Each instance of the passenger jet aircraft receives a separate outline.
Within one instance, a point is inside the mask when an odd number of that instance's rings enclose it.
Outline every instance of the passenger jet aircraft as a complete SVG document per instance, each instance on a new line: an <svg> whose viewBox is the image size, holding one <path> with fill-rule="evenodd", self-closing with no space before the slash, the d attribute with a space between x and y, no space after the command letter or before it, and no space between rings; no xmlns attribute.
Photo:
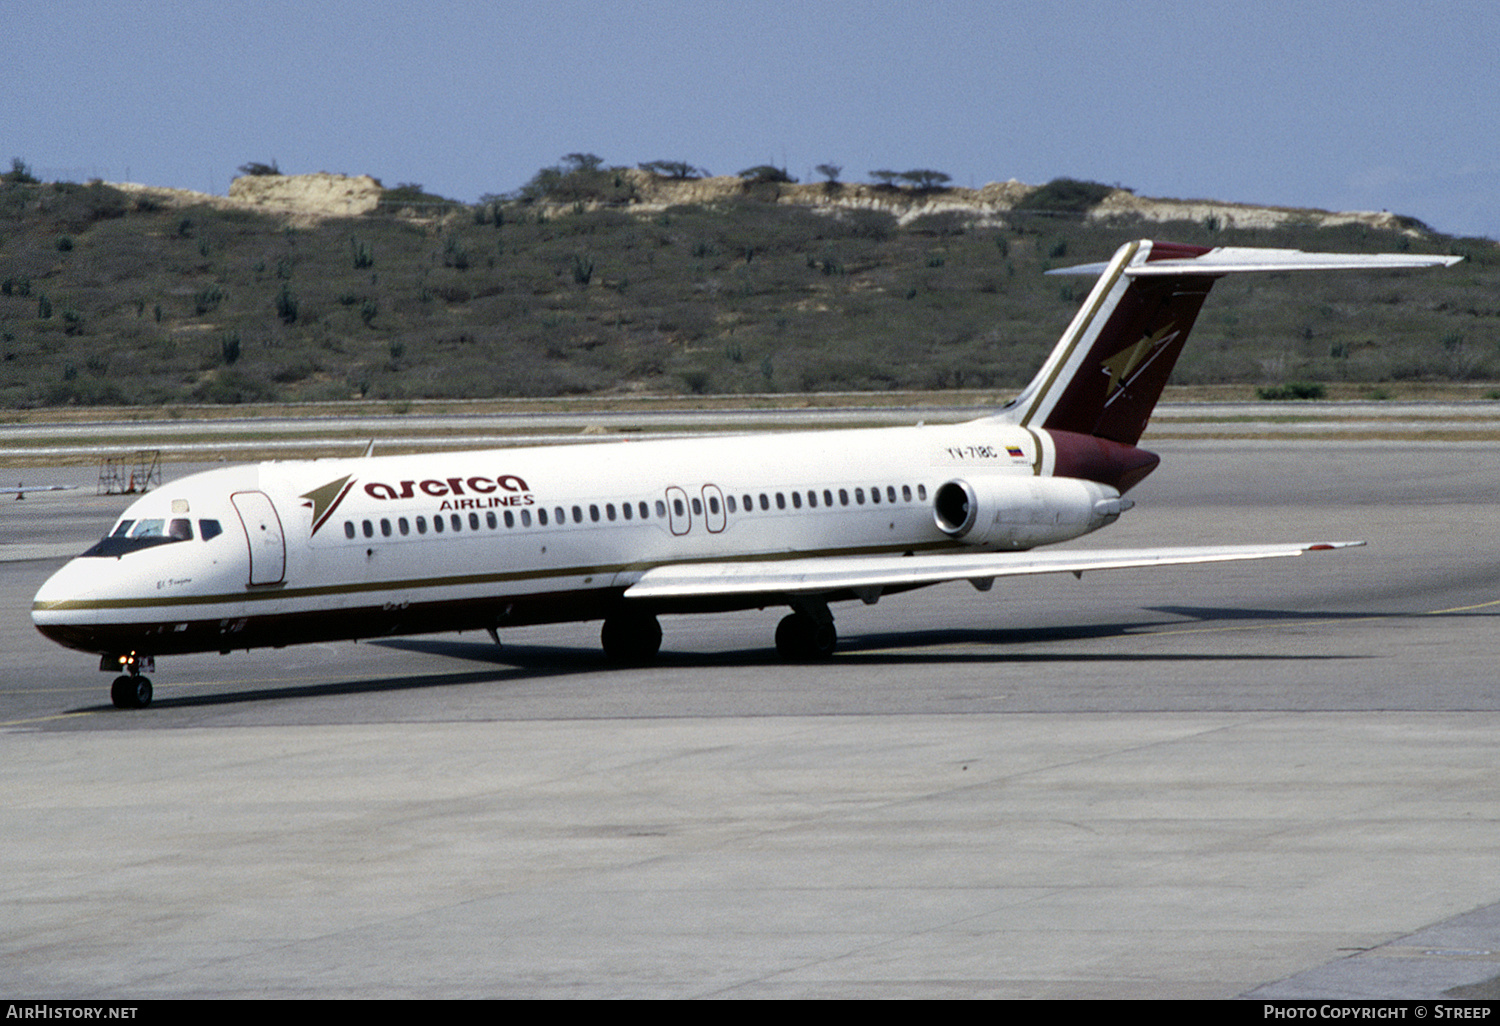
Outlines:
<svg viewBox="0 0 1500 1026"><path fill-rule="evenodd" d="M35 596L32 615L38 630L61 645L101 655L101 669L118 673L111 699L122 709L148 705L155 656L429 632L484 629L563 621L602 620L602 649L617 663L645 663L659 652L659 615L790 606L774 635L778 652L791 661L826 658L837 642L830 604L965 579L984 592L1000 577L1291 556L1360 542L1032 553L1034 548L1079 537L1113 522L1134 504L1123 496L1160 462L1137 444L1211 284L1225 274L1262 271L1416 268L1456 263L1458 257L1318 254L1289 250L1199 247L1142 240L1123 246L1107 264L1068 269L1101 277L1031 384L995 415L960 424L265 463L210 471L169 483L132 504L105 538L54 574Z"/></svg>

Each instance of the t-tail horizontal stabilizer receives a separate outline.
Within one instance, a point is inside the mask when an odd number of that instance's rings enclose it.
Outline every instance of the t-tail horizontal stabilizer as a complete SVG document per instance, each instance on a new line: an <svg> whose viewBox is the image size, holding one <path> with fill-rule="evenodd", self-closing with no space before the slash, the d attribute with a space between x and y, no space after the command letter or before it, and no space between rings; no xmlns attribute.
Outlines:
<svg viewBox="0 0 1500 1026"><path fill-rule="evenodd" d="M1366 254L1308 253L1295 250L1230 247L1212 248L1140 240L1121 247L1109 262L1059 269L1048 273L1099 274L1099 280L1035 378L1006 408L1003 417L1022 426L1058 431L1134 446L1143 432L1203 302L1217 277L1245 272L1409 269L1453 265L1460 257L1405 254Z"/></svg>

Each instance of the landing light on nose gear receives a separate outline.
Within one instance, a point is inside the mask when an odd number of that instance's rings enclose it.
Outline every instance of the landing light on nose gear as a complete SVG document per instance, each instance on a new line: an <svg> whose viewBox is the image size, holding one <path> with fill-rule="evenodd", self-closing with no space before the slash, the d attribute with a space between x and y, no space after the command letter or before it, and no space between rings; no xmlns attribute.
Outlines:
<svg viewBox="0 0 1500 1026"><path fill-rule="evenodd" d="M144 671L155 672L154 657L133 652L125 655L101 657L100 666L101 671L108 672L119 670L124 672L115 679L111 687L111 698L114 705L122 709L139 709L149 705L154 694L150 679L142 675Z"/></svg>

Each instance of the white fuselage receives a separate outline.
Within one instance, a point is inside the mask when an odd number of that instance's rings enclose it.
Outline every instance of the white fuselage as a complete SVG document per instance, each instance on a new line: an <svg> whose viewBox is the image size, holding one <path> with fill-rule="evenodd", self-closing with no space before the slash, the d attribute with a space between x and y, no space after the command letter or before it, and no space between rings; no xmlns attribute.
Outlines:
<svg viewBox="0 0 1500 1026"><path fill-rule="evenodd" d="M275 462L209 471L166 484L127 509L99 554L76 558L51 578L36 596L33 617L40 630L65 645L109 655L236 649L307 641L606 617L641 573L657 565L931 552L954 548L1017 550L1077 537L1115 519L1119 493L1109 486L1052 476L1056 455L1048 433L982 419L958 425L558 446L341 460ZM957 481L979 506L964 525L933 511L940 488ZM704 611L767 603L741 599L657 604L653 611ZM175 532L182 540L151 543Z"/></svg>

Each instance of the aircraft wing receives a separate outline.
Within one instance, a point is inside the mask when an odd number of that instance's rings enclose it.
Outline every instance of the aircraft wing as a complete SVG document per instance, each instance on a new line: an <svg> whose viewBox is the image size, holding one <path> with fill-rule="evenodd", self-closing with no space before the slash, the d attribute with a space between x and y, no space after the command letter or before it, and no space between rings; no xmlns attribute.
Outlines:
<svg viewBox="0 0 1500 1026"><path fill-rule="evenodd" d="M23 499L27 492L43 492L56 491L75 490L79 487L75 485L55 485L48 485L7 487L0 487L0 494L14 494Z"/></svg>
<svg viewBox="0 0 1500 1026"><path fill-rule="evenodd" d="M637 600L744 595L816 595L850 591L872 604L884 590L921 586L963 579L986 591L997 577L1137 568L1275 558L1365 545L1360 541L1252 545L1202 546L1154 549L1056 551L1006 553L984 552L936 555L808 558L783 560L671 564L644 571L624 592L625 598Z"/></svg>

